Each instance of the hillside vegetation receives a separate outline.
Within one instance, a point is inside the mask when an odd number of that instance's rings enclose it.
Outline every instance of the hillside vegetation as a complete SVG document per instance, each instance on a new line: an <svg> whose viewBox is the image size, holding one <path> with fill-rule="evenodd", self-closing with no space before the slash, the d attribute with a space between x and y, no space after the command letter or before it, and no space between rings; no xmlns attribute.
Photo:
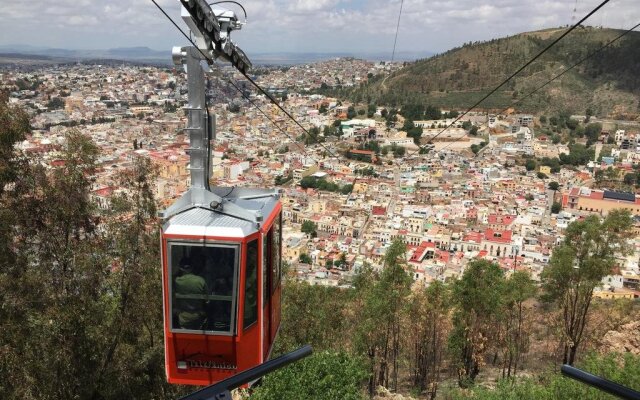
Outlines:
<svg viewBox="0 0 640 400"><path fill-rule="evenodd" d="M484 42L469 43L436 56L413 63L385 78L374 79L357 89L343 94L357 101L375 102L392 106L410 103L425 103L440 107L462 108L469 107L563 33L566 29L547 29ZM589 107L599 116L636 117L639 113L640 81L640 32L631 32L624 37L550 84L530 98L518 104L517 109L529 112L559 110L582 114ZM575 30L558 43L479 107L486 109L506 107L619 35L622 30L585 27Z"/></svg>

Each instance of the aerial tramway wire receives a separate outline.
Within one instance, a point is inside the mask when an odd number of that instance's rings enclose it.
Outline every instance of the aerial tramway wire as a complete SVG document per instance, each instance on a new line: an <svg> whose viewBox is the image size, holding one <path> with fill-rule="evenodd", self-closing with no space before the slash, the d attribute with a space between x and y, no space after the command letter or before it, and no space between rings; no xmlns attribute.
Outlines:
<svg viewBox="0 0 640 400"><path fill-rule="evenodd" d="M403 4L404 0L401 0L400 10L399 12L396 29L392 54L391 61L392 63L394 60L395 53L396 49L396 46L399 29L400 22L403 6Z"/></svg>
<svg viewBox="0 0 640 400"><path fill-rule="evenodd" d="M424 149L424 146L431 145L435 139L452 126L463 117L496 92L503 86L546 52L566 36L599 10L611 0L605 0L596 7L585 16L537 54L516 71L509 76L501 83L482 98L457 117L449 124L428 141L425 145L420 145L418 149L406 157L411 156Z"/></svg>
<svg viewBox="0 0 640 400"><path fill-rule="evenodd" d="M551 78L535 89L524 96L516 100L497 113L500 114L506 111L513 106L523 101L531 96L565 74L584 62L594 56L626 35L640 26L640 22L631 28L625 31L613 39L587 55L560 73ZM457 138L446 146L439 150L443 151L467 135L465 133Z"/></svg>
<svg viewBox="0 0 640 400"><path fill-rule="evenodd" d="M303 152L317 163L317 160L309 155L302 145L294 139L264 111L241 89L229 78L225 77L228 83L232 85L239 93L255 107L282 133L296 144ZM240 71L245 78L251 83L273 103L291 119L294 123L298 125L309 138L318 139L313 137L303 125L302 125L287 111L268 93L244 72ZM214 65L220 70L221 70L220 66L210 57L206 55L182 29L164 10L155 0L151 0L154 4L163 14L197 50L202 55L209 65ZM334 157L338 157L334 153L327 148L323 143L318 142L325 150Z"/></svg>

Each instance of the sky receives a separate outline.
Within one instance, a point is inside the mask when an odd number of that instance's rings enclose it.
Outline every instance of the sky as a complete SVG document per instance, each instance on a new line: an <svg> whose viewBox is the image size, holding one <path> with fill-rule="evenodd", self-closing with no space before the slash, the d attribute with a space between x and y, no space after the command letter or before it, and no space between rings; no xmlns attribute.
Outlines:
<svg viewBox="0 0 640 400"><path fill-rule="evenodd" d="M287 52L306 53L391 53L401 0L239 0L248 11L248 21L241 31L233 32L232 38L247 54ZM33 46L72 49L102 49L122 47L146 46L156 50L170 50L173 45L186 45L185 40L150 0L32 0L28 1L0 0L0 46L20 44ZM506 36L522 32L571 24L575 8L576 22L598 5L602 0L452 0L404 0L397 42L397 52L441 52L468 42ZM640 0L612 0L584 24L617 28L628 28L640 22ZM178 0L156 0L174 20L180 20L180 4ZM242 17L242 11L232 4L222 4L235 11Z"/></svg>

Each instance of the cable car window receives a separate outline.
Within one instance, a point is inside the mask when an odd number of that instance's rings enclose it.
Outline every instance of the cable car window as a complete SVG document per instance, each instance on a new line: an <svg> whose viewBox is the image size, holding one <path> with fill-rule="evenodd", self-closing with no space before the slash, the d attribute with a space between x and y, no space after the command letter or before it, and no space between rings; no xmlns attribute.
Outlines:
<svg viewBox="0 0 640 400"><path fill-rule="evenodd" d="M270 245L270 234L265 234L263 240L263 245L262 249L263 253L262 266L262 283L263 303L263 307L266 307L267 303L268 287L268 273L270 270L268 259L269 261L268 253Z"/></svg>
<svg viewBox="0 0 640 400"><path fill-rule="evenodd" d="M280 246L281 238L280 234L281 230L281 220L279 215L274 222L272 228L271 227L272 245L271 257L272 259L272 292L279 286L280 280Z"/></svg>
<svg viewBox="0 0 640 400"><path fill-rule="evenodd" d="M170 264L171 284L170 288L171 300L172 331L197 331L207 333L235 333L235 319L238 260L238 247L233 245L194 245L178 243L170 243Z"/></svg>
<svg viewBox="0 0 640 400"><path fill-rule="evenodd" d="M243 327L245 329L257 321L258 313L258 285L257 280L258 258L258 241L257 239L247 243L247 254L245 274L244 303Z"/></svg>

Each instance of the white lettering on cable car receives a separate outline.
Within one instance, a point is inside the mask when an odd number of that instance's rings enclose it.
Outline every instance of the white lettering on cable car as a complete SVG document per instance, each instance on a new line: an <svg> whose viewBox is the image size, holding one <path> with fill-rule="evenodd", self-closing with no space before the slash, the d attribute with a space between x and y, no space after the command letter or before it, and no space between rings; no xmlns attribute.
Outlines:
<svg viewBox="0 0 640 400"><path fill-rule="evenodd" d="M186 362L189 368L196 368L215 369L232 370L236 370L237 366L233 364L225 362L219 362L207 360L188 360Z"/></svg>

